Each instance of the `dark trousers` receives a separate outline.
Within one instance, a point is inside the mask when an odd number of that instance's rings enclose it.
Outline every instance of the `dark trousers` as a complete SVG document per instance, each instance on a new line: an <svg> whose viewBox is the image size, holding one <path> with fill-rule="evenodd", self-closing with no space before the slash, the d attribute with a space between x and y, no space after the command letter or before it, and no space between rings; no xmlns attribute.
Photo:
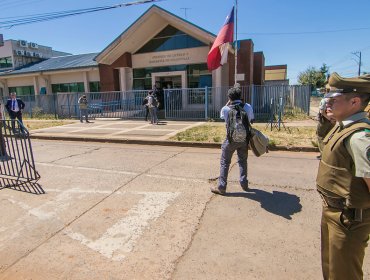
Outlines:
<svg viewBox="0 0 370 280"><path fill-rule="evenodd" d="M145 121L149 120L148 119L149 111L149 107L147 106L145 106L145 111L146 109L145 116Z"/></svg>
<svg viewBox="0 0 370 280"><path fill-rule="evenodd" d="M10 111L9 115L11 119L11 123L13 131L14 133L15 129L15 119L18 119L21 125L20 126L20 131L23 131L23 125L22 116L22 112L20 111L16 112L12 111Z"/></svg>
<svg viewBox="0 0 370 280"><path fill-rule="evenodd" d="M321 226L321 247L323 278L326 280L349 280L363 280L363 273L362 269L365 252L369 239L370 229L370 209L363 210L363 222L355 222L351 225L344 211L325 206L323 208Z"/></svg>
<svg viewBox="0 0 370 280"><path fill-rule="evenodd" d="M220 189L226 190L227 185L227 181L229 169L232 157L235 151L237 151L240 178L239 179L240 185L243 187L248 187L247 170L248 147L246 143L231 143L226 139L223 143L221 147L222 151L220 163L220 173L218 185Z"/></svg>

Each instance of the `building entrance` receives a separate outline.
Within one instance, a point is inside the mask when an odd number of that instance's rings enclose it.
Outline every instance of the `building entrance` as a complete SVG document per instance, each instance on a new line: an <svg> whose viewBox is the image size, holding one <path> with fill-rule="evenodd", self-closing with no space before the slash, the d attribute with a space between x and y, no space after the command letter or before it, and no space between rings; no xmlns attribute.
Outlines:
<svg viewBox="0 0 370 280"><path fill-rule="evenodd" d="M156 86L163 90L165 89L176 88L182 88L182 77L180 76L161 76L156 78Z"/></svg>

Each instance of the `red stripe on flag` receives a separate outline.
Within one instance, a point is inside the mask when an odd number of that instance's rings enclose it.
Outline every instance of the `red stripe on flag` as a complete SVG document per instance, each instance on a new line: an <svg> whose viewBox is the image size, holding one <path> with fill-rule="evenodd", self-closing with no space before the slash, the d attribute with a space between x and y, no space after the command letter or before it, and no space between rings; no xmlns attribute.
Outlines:
<svg viewBox="0 0 370 280"><path fill-rule="evenodd" d="M207 65L209 70L211 71L217 69L217 68L222 65L220 63L221 59L220 46L223 44L233 42L234 24L233 20L229 22L229 23L223 26L219 32L215 41L213 44L211 49L208 54L207 61ZM232 9L232 11L229 16L233 14L233 10L235 9Z"/></svg>

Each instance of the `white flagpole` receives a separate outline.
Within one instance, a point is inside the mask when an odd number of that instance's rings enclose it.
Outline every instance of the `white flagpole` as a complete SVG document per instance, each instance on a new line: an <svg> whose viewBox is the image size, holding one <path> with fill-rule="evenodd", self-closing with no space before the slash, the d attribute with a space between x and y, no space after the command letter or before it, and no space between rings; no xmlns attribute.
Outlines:
<svg viewBox="0 0 370 280"><path fill-rule="evenodd" d="M237 3L238 5L237 0L235 0L235 8L234 10L235 16L234 20L235 24L235 66L234 81L235 79L234 84L238 83L237 82L237 61L238 55L237 57L238 52L237 37Z"/></svg>

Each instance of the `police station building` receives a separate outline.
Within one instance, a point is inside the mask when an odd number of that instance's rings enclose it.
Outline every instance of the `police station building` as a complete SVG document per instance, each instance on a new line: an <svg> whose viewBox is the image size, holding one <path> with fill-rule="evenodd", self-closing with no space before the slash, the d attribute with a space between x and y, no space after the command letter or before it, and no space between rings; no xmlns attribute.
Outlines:
<svg viewBox="0 0 370 280"><path fill-rule="evenodd" d="M5 68L1 66L9 66L16 57L30 54L27 50L21 51L28 45L24 41L20 42L17 49L7 55L7 64L0 64L0 94L4 97L8 95L10 91L15 91L19 95L52 95L57 93L108 92L116 91L123 92L139 90L150 90L155 84L162 89L188 89L209 87L214 88L228 87L234 85L234 50L229 47L228 62L214 71L207 70L207 54L217 36L196 25L155 5L153 5L100 53L72 55L61 55L45 59L37 56L38 61L20 68ZM242 86L255 85L263 85L265 81L265 61L263 52L254 52L253 40L238 40L238 81ZM220 106L223 101L214 95L214 99ZM0 62L2 51L0 46Z"/></svg>

